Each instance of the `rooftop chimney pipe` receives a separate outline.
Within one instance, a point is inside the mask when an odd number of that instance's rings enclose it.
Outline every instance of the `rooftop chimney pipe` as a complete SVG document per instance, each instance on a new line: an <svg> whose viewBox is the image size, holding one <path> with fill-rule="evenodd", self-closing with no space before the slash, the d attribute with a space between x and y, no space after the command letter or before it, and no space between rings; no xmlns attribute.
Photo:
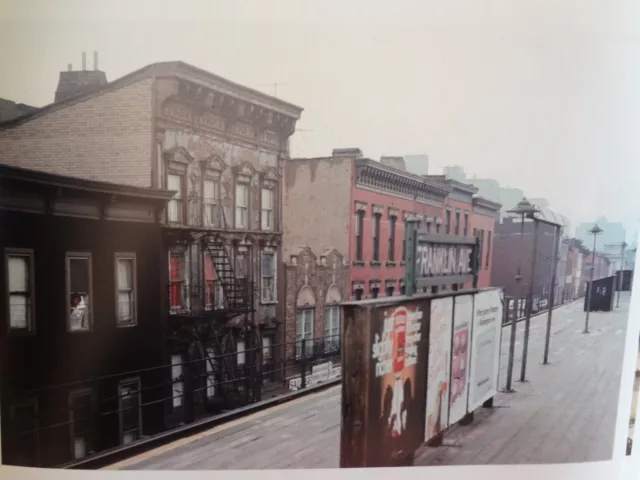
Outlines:
<svg viewBox="0 0 640 480"><path fill-rule="evenodd" d="M86 71L86 52L82 52L82 70L85 71Z"/></svg>
<svg viewBox="0 0 640 480"><path fill-rule="evenodd" d="M68 71L72 71L72 65L70 62L68 65Z"/></svg>

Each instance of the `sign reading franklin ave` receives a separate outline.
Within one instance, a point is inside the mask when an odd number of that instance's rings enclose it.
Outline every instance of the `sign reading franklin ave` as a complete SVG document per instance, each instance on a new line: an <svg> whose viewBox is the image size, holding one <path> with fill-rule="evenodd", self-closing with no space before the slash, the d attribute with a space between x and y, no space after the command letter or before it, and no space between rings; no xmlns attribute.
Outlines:
<svg viewBox="0 0 640 480"><path fill-rule="evenodd" d="M465 275L473 273L471 265L471 261L473 250L470 246L462 245L437 245L419 242L417 248L416 269L419 276Z"/></svg>
<svg viewBox="0 0 640 480"><path fill-rule="evenodd" d="M436 234L417 234L417 219L411 219L407 222L405 255L407 260L405 272L406 295L410 295L425 288L444 285L452 285L456 290L458 285L471 283L475 287L477 283L479 239L472 237Z"/></svg>

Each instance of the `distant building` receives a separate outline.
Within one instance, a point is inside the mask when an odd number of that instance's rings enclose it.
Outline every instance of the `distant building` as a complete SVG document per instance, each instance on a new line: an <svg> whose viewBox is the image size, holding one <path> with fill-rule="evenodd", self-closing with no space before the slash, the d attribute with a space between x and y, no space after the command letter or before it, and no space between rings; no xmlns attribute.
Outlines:
<svg viewBox="0 0 640 480"><path fill-rule="evenodd" d="M405 165L408 172L420 175L428 175L429 156L425 154L409 154L404 156Z"/></svg>
<svg viewBox="0 0 640 480"><path fill-rule="evenodd" d="M31 113L37 110L39 108L28 105L1 98L0 99L0 122L11 120Z"/></svg>
<svg viewBox="0 0 640 480"><path fill-rule="evenodd" d="M448 166L443 168L443 174L447 179L456 181L461 182L466 182L466 175L463 168L459 166Z"/></svg>

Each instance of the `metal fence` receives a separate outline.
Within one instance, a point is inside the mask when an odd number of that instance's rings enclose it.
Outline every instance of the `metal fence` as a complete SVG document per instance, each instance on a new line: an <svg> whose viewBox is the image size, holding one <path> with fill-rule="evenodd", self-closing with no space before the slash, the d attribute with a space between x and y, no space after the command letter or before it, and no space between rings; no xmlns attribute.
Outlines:
<svg viewBox="0 0 640 480"><path fill-rule="evenodd" d="M318 339L305 339L214 355L208 351L201 357L178 360L178 355L171 356L171 363L137 370L123 372L20 392L2 391L3 411L9 415L2 419L3 464L53 467L76 462L114 447L134 445L142 439L196 422L271 397L277 397L334 380L340 377L340 341L339 334Z"/></svg>

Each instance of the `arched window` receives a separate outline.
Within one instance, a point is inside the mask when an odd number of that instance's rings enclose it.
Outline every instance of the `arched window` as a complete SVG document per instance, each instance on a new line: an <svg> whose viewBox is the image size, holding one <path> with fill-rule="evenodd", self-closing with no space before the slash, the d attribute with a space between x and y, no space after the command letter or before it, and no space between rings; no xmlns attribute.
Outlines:
<svg viewBox="0 0 640 480"><path fill-rule="evenodd" d="M340 291L336 284L332 284L327 291L325 303L324 332L324 349L325 353L339 352L340 346L340 338L341 328L340 323L341 309L339 304L342 301Z"/></svg>
<svg viewBox="0 0 640 480"><path fill-rule="evenodd" d="M297 298L296 305L296 359L302 358L302 344L304 339L305 349L305 357L313 352L314 329L315 323L315 306L316 302L314 293L310 287L305 285L300 291Z"/></svg>

